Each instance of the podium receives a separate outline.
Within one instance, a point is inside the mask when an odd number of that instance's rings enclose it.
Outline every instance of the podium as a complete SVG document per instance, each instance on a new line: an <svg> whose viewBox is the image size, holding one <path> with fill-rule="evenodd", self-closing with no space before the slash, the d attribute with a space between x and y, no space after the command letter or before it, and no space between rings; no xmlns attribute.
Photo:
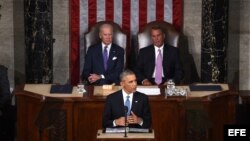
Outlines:
<svg viewBox="0 0 250 141"><path fill-rule="evenodd" d="M149 96L149 100L152 118L152 126L154 138L145 138L146 133L141 133L144 138L135 138L141 135L137 135L129 134L127 138L123 138L123 134L111 136L118 136L119 138L111 138L110 134L102 134L101 131L97 137L97 132L102 126L102 118L106 97L98 95L100 93L105 93L101 86L86 86L85 88L87 92L83 95L77 93L75 86L72 93L73 94L50 94L50 84L27 84L18 86L15 91L17 110L17 135L18 141L39 141L39 130L44 129L42 136L43 141L47 141L55 139L58 141L78 141L111 140L149 140L164 141L168 140L173 141L193 141L194 138L206 141L223 141L223 128L225 124L235 124L236 107L236 103L238 99L238 93L229 89L224 89L221 91L198 91L190 92L188 97L181 97L175 96L165 98L163 91L161 95L153 96ZM60 98L60 101L49 100L48 97ZM45 96L49 103L43 101Z"/></svg>
<svg viewBox="0 0 250 141"><path fill-rule="evenodd" d="M143 141L153 141L155 139L154 130L151 131L153 132L147 133L127 133L127 137L124 137L124 133L103 133L101 129L100 128L97 132L96 140L99 141L108 141L112 140L113 141L118 140L116 141L124 140Z"/></svg>

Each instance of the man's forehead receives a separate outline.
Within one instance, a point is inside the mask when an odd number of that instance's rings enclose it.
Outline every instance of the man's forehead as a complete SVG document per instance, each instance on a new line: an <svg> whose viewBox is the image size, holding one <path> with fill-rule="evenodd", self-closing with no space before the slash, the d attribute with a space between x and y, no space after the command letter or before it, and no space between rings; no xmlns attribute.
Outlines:
<svg viewBox="0 0 250 141"><path fill-rule="evenodd" d="M163 33L163 31L159 29L153 29L152 28L151 33Z"/></svg>
<svg viewBox="0 0 250 141"><path fill-rule="evenodd" d="M128 75L124 77L124 80L131 80L135 79L135 75L133 74L129 75Z"/></svg>
<svg viewBox="0 0 250 141"><path fill-rule="evenodd" d="M108 26L105 26L99 29L102 31L103 31L106 30L104 31L108 30L112 30L112 27Z"/></svg>
<svg viewBox="0 0 250 141"><path fill-rule="evenodd" d="M110 30L102 30L101 33L104 34L112 34L112 31Z"/></svg>

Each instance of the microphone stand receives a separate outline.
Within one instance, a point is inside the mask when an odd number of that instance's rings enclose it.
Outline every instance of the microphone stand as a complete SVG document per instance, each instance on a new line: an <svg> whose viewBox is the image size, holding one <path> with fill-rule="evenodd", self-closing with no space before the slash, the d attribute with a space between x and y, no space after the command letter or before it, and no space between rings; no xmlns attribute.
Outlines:
<svg viewBox="0 0 250 141"><path fill-rule="evenodd" d="M39 128L39 141L43 141L43 129Z"/></svg>
<svg viewBox="0 0 250 141"><path fill-rule="evenodd" d="M125 116L125 125L124 129L125 127L124 137L127 137L127 117L128 107L126 106L124 106Z"/></svg>

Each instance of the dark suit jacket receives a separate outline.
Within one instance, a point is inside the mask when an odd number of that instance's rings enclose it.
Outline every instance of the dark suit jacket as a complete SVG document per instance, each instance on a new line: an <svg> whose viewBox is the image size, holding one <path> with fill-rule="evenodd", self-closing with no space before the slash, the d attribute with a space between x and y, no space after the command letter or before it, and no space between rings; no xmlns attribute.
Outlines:
<svg viewBox="0 0 250 141"><path fill-rule="evenodd" d="M8 141L14 141L15 133L16 111L16 107L12 106L11 103L10 84L9 86L8 73L7 68L1 65L0 66L0 113L1 111L0 118L0 136L1 140Z"/></svg>
<svg viewBox="0 0 250 141"><path fill-rule="evenodd" d="M82 80L87 80L88 82L88 78L92 72L93 73L100 75L103 74L105 78L100 80L93 84L101 85L106 84L110 84L114 83L118 84L119 82L119 76L122 71L123 71L124 65L124 49L115 44L112 43L112 45L109 52L109 56L108 61L107 70L105 71L103 60L102 44L100 42L99 44L89 47L88 51L85 58L85 62L82 74Z"/></svg>
<svg viewBox="0 0 250 141"><path fill-rule="evenodd" d="M180 62L179 56L179 52L178 48L165 44L163 50L163 69L164 77L162 81L163 84L167 79L174 79L174 80L177 84L183 77L183 71ZM137 64L135 72L136 72L137 79L139 84L145 79L147 79L153 84L155 84L154 79L152 76L154 72L155 66L155 50L153 45L150 45L150 46L140 49L139 54L137 60Z"/></svg>
<svg viewBox="0 0 250 141"><path fill-rule="evenodd" d="M7 68L1 65L0 66L0 108L4 108L2 107L6 106L7 102L10 102L11 97L10 92L10 87L8 77Z"/></svg>
<svg viewBox="0 0 250 141"><path fill-rule="evenodd" d="M113 127L113 121L118 118L120 117L124 117L125 113L124 108L124 101L123 99L122 90L121 90L109 95L106 100L103 117L103 128L112 127ZM139 117L143 119L143 124L141 127L139 124L129 125L130 127L134 127L141 128L139 127L146 128L150 128L151 126L151 116L150 107L149 105L148 98L146 95L139 92L135 92L133 95L133 98L131 111L132 111Z"/></svg>

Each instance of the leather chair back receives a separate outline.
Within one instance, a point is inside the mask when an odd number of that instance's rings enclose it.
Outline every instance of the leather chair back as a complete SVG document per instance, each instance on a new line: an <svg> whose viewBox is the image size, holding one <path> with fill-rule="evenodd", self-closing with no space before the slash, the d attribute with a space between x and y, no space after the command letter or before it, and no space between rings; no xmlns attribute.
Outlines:
<svg viewBox="0 0 250 141"><path fill-rule="evenodd" d="M127 37L126 33L123 32L119 25L113 22L105 21L100 21L90 28L90 30L86 33L85 34L85 53L86 53L89 47L100 42L101 42L101 40L99 36L99 27L103 24L107 23L112 25L113 27L113 42L121 47L126 51L127 41Z"/></svg>
<svg viewBox="0 0 250 141"><path fill-rule="evenodd" d="M150 37L151 28L156 25L157 25L161 26L164 31L165 35L165 43L166 43L172 46L177 47L179 46L179 42L180 34L174 27L173 25L164 21L153 21L144 26L140 32L138 34L138 50L142 48L150 45L151 43L152 45L151 35Z"/></svg>
<svg viewBox="0 0 250 141"><path fill-rule="evenodd" d="M99 21L101 22L97 22L94 26L91 27L89 31L85 33L84 44L84 53L86 54L89 47L96 44L101 42L101 40L99 36L99 29L101 25L106 24L111 24L113 27L113 43L117 44L118 45L123 48L124 48L124 64L126 67L126 57L127 39L127 35L121 28L118 24L110 21Z"/></svg>

